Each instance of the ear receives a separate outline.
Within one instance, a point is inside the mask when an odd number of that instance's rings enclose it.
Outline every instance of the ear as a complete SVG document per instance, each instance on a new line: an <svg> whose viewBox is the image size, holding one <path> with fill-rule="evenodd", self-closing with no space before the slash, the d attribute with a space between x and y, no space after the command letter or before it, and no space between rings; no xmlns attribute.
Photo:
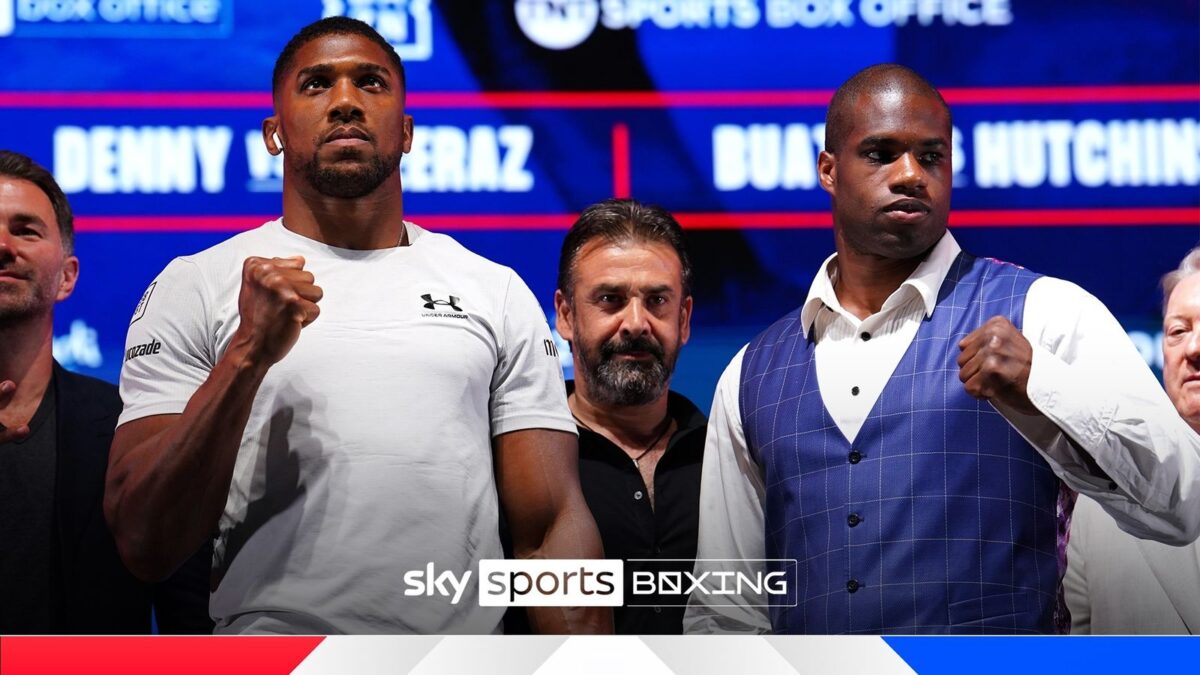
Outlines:
<svg viewBox="0 0 1200 675"><path fill-rule="evenodd" d="M692 314L693 304L693 296L687 296L684 300L681 306L680 329L681 346L686 344L690 337L690 319Z"/></svg>
<svg viewBox="0 0 1200 675"><path fill-rule="evenodd" d="M61 278L58 290L56 296L56 302L60 302L71 296L78 280L79 270L79 262L77 256L70 255L65 257L61 274Z"/></svg>
<svg viewBox="0 0 1200 675"><path fill-rule="evenodd" d="M284 151L283 140L279 132L278 116L273 115L264 119L262 123L262 132L264 143L268 152L274 156L278 156Z"/></svg>
<svg viewBox="0 0 1200 675"><path fill-rule="evenodd" d="M413 117L405 113L402 126L402 134L403 138L402 143L402 153L406 154L410 152L413 138Z"/></svg>
<svg viewBox="0 0 1200 675"><path fill-rule="evenodd" d="M572 317L573 308L564 293L560 290L556 290L554 300L556 316L555 319L555 326L557 331L563 338L569 342L573 341L573 332L572 327L573 315Z"/></svg>
<svg viewBox="0 0 1200 675"><path fill-rule="evenodd" d="M820 185L825 191L831 195L835 195L836 181L836 161L835 156L831 153L824 150L820 152L818 160L818 176Z"/></svg>

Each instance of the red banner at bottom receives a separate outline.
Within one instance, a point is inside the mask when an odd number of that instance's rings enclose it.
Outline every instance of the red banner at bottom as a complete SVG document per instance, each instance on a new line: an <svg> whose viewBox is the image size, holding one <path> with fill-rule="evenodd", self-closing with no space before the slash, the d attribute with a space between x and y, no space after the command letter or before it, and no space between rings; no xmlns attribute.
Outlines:
<svg viewBox="0 0 1200 675"><path fill-rule="evenodd" d="M323 637L193 637L140 636L132 637L0 637L0 675L76 675L80 673L99 675L146 675L168 673L175 675L242 675L285 675L293 671L322 641Z"/></svg>

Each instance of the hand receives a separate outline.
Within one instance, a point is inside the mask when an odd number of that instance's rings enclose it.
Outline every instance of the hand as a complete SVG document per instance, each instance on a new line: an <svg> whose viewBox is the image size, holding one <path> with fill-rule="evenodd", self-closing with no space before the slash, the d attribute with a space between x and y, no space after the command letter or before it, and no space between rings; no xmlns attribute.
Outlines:
<svg viewBox="0 0 1200 675"><path fill-rule="evenodd" d="M1000 402L1025 414L1039 414L1026 393L1033 353L1031 345L1009 320L1002 316L995 316L964 338L958 345L962 352L957 360L960 370L960 378L968 394L978 399Z"/></svg>
<svg viewBox="0 0 1200 675"><path fill-rule="evenodd" d="M19 427L7 427L0 422L0 444L22 440L29 436L30 430L27 424ZM10 380L0 381L0 410L6 408L16 390L16 384Z"/></svg>
<svg viewBox="0 0 1200 675"><path fill-rule="evenodd" d="M314 275L303 269L305 262L303 257L296 256L287 258L272 258L248 257L244 263L241 288L238 302L240 322L234 342L246 346L253 357L268 365L276 363L286 355L298 340L301 329L315 321L319 314L317 303L322 298L323 290L314 284Z"/></svg>

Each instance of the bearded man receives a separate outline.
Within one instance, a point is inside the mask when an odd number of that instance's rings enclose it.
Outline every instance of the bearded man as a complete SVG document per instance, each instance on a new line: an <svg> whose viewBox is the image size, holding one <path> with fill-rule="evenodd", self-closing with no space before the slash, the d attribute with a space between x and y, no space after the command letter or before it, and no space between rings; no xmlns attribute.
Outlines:
<svg viewBox="0 0 1200 675"><path fill-rule="evenodd" d="M626 561L627 605L614 610L615 632L634 634L681 633L686 595L651 594L635 596L630 593L649 587L646 574L691 572L696 550L700 478L707 420L692 402L668 388L676 360L690 333L692 269L679 224L666 210L632 201L612 199L586 208L566 236L561 254L555 300L558 332L572 345L575 380L568 383L568 402L578 427L581 481L586 499L598 525L606 556Z"/></svg>

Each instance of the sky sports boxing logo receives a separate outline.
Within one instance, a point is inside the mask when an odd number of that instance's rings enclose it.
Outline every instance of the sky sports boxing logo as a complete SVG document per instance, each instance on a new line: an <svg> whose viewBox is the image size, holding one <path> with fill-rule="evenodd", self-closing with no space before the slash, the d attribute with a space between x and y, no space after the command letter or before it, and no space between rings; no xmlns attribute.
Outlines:
<svg viewBox="0 0 1200 675"><path fill-rule="evenodd" d="M480 560L476 585L470 570L459 573L439 568L431 561L424 569L408 571L402 576L405 596L444 597L451 605L470 601L467 591L474 585L478 587L477 603L483 607L591 606L670 607L686 606L690 596L704 596L707 605L793 606L797 605L797 594L788 581L796 578L797 561L790 560Z"/></svg>
<svg viewBox="0 0 1200 675"><path fill-rule="evenodd" d="M0 37L41 38L224 38L230 33L233 22L233 0L0 0Z"/></svg>

